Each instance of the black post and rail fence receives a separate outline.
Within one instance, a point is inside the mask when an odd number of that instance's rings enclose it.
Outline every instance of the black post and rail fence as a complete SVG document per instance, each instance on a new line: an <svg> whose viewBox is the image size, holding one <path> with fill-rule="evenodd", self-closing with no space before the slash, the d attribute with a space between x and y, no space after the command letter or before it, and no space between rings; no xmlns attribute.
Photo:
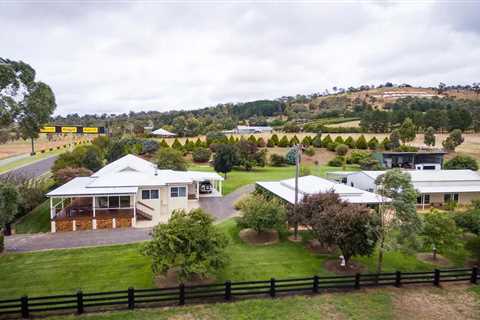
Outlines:
<svg viewBox="0 0 480 320"><path fill-rule="evenodd" d="M188 303L203 303L225 301L232 301L241 297L256 297L261 296L274 298L281 295L290 294L318 294L325 290L352 289L357 289L369 287L392 286L399 287L412 284L430 284L436 286L449 282L469 282L476 285L480 277L478 267L469 269L454 269L436 270L425 272L397 272L374 274L362 274L335 276L315 276L306 278L288 279L275 279L255 281L226 282L215 284L187 286L181 283L178 287L142 289L135 289L131 287L126 290L104 292L86 293L79 291L74 294L54 295L34 297L23 296L16 299L0 300L0 317L29 318L36 315L46 316L50 314L96 312L118 309L131 309L158 306L184 305Z"/></svg>

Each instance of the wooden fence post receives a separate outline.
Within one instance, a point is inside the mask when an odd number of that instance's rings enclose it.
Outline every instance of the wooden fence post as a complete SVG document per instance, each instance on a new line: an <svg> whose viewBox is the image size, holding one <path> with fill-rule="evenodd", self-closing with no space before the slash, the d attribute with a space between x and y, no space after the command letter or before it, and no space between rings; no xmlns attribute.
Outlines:
<svg viewBox="0 0 480 320"><path fill-rule="evenodd" d="M29 318L29 311L28 300L28 296L25 295L21 297L21 310L22 318L27 319L25 318Z"/></svg>
<svg viewBox="0 0 480 320"><path fill-rule="evenodd" d="M478 267L473 267L472 270L471 279L471 283L473 284L477 284L478 282Z"/></svg>
<svg viewBox="0 0 480 320"><path fill-rule="evenodd" d="M84 311L83 297L83 293L80 289L78 292L77 290L77 314L82 314Z"/></svg>
<svg viewBox="0 0 480 320"><path fill-rule="evenodd" d="M227 301L231 300L231 281L226 281L225 284L225 300Z"/></svg>
<svg viewBox="0 0 480 320"><path fill-rule="evenodd" d="M135 307L135 292L133 287L129 287L128 290L128 309L134 309Z"/></svg>
<svg viewBox="0 0 480 320"><path fill-rule="evenodd" d="M440 286L440 271L439 269L435 269L434 272L434 276L433 285L436 286Z"/></svg>
<svg viewBox="0 0 480 320"><path fill-rule="evenodd" d="M400 287L401 285L401 273L400 271L396 271L395 278L395 287Z"/></svg>
<svg viewBox="0 0 480 320"><path fill-rule="evenodd" d="M355 281L354 288L356 289L360 289L360 277L361 277L360 273L356 273L355 276Z"/></svg>
<svg viewBox="0 0 480 320"><path fill-rule="evenodd" d="M313 278L313 291L314 293L318 293L319 291L319 278L316 274Z"/></svg>
<svg viewBox="0 0 480 320"><path fill-rule="evenodd" d="M182 282L179 286L179 305L184 305L185 303L185 287L183 283Z"/></svg>
<svg viewBox="0 0 480 320"><path fill-rule="evenodd" d="M270 295L273 299L276 295L275 280L274 278L273 278L271 278L270 283Z"/></svg>

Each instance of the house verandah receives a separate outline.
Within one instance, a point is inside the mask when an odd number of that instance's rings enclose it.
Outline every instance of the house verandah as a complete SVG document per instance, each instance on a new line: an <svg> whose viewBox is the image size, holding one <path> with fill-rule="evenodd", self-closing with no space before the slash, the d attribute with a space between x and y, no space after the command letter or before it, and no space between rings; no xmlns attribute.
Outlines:
<svg viewBox="0 0 480 320"><path fill-rule="evenodd" d="M137 219L136 200L136 193L134 194L120 194L98 195L82 195L54 196L50 197L50 206L51 232L64 231L91 230L100 229L112 229L119 228L134 227ZM142 219L142 217L137 218Z"/></svg>

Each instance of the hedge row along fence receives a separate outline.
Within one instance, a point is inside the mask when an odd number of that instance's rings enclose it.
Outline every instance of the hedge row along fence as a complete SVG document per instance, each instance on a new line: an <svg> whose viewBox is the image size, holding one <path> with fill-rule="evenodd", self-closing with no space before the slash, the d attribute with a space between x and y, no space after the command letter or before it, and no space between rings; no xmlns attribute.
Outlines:
<svg viewBox="0 0 480 320"><path fill-rule="evenodd" d="M279 295L292 294L317 294L324 290L341 289L359 289L364 287L397 286L415 284L431 284L435 286L448 282L470 282L477 285L479 278L479 269L475 267L471 269L450 269L442 270L436 269L429 272L409 272L403 273L399 271L391 273L371 274L361 274L341 276L329 276L323 277L315 276L307 278L287 279L274 279L258 281L227 282L218 284L187 286L181 284L177 287L144 289L138 289L130 288L126 290L105 292L87 293L79 291L75 294L57 295L34 297L24 296L18 299L0 300L0 316L4 317L29 318L35 315L43 316L61 313L73 313L82 314L88 311L104 311L116 309L133 309L140 307L183 305L187 303L203 303L223 301L230 301L247 296L265 296L273 298Z"/></svg>

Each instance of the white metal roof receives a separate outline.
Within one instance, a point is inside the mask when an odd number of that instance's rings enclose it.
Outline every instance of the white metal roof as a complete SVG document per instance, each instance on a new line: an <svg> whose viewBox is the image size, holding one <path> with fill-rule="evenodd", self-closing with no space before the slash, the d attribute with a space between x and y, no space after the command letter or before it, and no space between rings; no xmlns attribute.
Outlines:
<svg viewBox="0 0 480 320"><path fill-rule="evenodd" d="M136 193L139 187L155 187L176 184L189 184L195 181L214 180L224 180L221 176L214 172L186 171L162 170L156 169L156 165L150 162L133 155L127 155L109 164L95 173L90 177L82 177L76 178L56 189L50 192L47 196L70 195L97 194L122 193Z"/></svg>
<svg viewBox="0 0 480 320"><path fill-rule="evenodd" d="M237 128L237 130L247 130L264 131L271 131L272 129L272 127L268 126L252 126L238 125Z"/></svg>
<svg viewBox="0 0 480 320"><path fill-rule="evenodd" d="M478 185L461 185L433 186L417 186L415 187L417 191L423 194L436 193L461 193L476 192L480 192L480 184Z"/></svg>
<svg viewBox="0 0 480 320"><path fill-rule="evenodd" d="M333 182L319 177L310 175L310 176L299 177L299 202L306 195L320 193L324 193L332 191L338 194L342 200L352 203L365 204L381 203L391 201L387 198L383 198L379 195L342 184ZM294 204L295 192L295 178L272 182L257 182L258 185L264 188L290 203Z"/></svg>
<svg viewBox="0 0 480 320"><path fill-rule="evenodd" d="M89 177L76 177L63 185L47 193L47 197L57 196L86 195L121 194L133 194L137 193L138 187L122 187L100 188L90 188L88 187L91 182L95 180L95 178Z"/></svg>
<svg viewBox="0 0 480 320"><path fill-rule="evenodd" d="M480 173L470 170L404 170L403 172L407 173L410 175L412 183L419 182L435 182L458 181L480 181ZM374 180L379 176L387 172L385 171L361 171L353 174L364 174Z"/></svg>
<svg viewBox="0 0 480 320"><path fill-rule="evenodd" d="M174 133L172 133L164 129L160 128L155 130L150 133L154 135L169 136L176 136L176 134Z"/></svg>

